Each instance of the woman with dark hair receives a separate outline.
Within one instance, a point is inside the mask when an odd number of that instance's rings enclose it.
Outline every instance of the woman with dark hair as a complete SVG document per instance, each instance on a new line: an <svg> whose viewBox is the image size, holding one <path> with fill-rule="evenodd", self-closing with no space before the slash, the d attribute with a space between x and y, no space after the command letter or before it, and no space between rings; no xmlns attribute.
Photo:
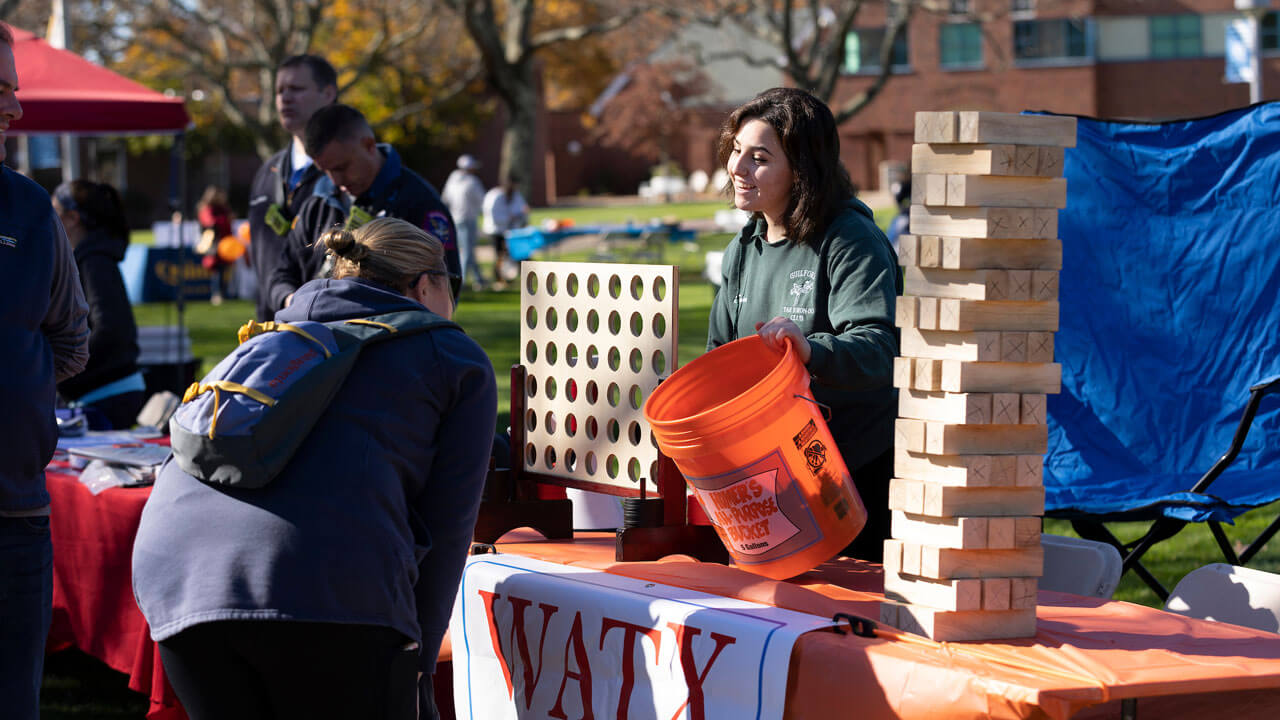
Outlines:
<svg viewBox="0 0 1280 720"><path fill-rule="evenodd" d="M118 263L123 259L129 240L129 229L118 192L110 185L79 179L57 186L51 202L60 218L72 247L84 293L90 309L89 362L83 372L58 384L59 393L66 401L85 407L91 429L129 428L133 426L145 399L145 383L138 367L137 328Z"/></svg>
<svg viewBox="0 0 1280 720"><path fill-rule="evenodd" d="M893 425L898 411L890 374L899 343L894 326L895 298L899 291L896 258L868 207L856 198L851 180L840 162L837 127L829 107L808 93L791 87L766 90L731 113L722 126L717 155L730 175L726 189L736 207L751 213L751 220L728 245L723 260L723 278L710 313L708 350L755 332L770 346L781 350L788 341L811 374L814 399L830 408L829 426L868 511L867 525L845 553L877 562L882 558L883 540L889 536L888 484L892 474Z"/></svg>
<svg viewBox="0 0 1280 720"><path fill-rule="evenodd" d="M490 456L497 402L493 367L482 349L458 327L443 327L366 348L293 457L268 485L254 490L204 484L171 460L162 467L140 522L133 550L133 588L171 683L192 720L235 718L434 718L429 676L422 684L421 715L416 702L419 676L433 673L469 547ZM274 319L277 323L346 321L399 311L428 310L449 319L455 305L443 245L426 231L400 219L377 218L355 230L330 229L319 241L333 257L333 278L306 282Z"/></svg>

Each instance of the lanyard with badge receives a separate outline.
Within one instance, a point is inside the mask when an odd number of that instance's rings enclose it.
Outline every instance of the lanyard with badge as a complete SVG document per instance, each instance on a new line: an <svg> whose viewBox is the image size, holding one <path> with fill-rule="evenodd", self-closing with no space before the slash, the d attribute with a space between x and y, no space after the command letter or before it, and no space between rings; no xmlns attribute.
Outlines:
<svg viewBox="0 0 1280 720"><path fill-rule="evenodd" d="M311 166L304 168L296 184L289 188L291 178L282 177L276 185L275 201L268 207L265 217L265 222L275 234L282 237L288 233L293 224L292 214L285 211L284 207L292 207L294 193L300 188L306 178ZM275 172L280 172L278 167Z"/></svg>

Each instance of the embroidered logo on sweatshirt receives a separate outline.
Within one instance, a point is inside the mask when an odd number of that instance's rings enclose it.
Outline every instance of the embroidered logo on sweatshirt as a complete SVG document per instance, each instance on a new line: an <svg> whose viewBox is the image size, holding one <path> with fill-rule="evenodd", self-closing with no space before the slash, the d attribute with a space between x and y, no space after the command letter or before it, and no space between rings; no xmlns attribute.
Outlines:
<svg viewBox="0 0 1280 720"><path fill-rule="evenodd" d="M16 248L17 244L17 239L13 237L8 236L0 235L0 247Z"/></svg>

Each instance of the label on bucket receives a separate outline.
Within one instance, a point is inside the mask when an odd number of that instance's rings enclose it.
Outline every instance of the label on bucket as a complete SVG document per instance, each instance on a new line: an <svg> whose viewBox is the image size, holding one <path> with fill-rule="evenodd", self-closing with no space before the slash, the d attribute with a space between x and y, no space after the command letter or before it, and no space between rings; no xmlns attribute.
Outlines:
<svg viewBox="0 0 1280 720"><path fill-rule="evenodd" d="M812 515L805 507L794 480L777 451L730 473L708 477L686 477L707 514L717 528L727 548L740 561L770 553L772 557L762 558L758 562L771 561L799 550L809 545L819 537ZM771 553L791 541L781 556Z"/></svg>

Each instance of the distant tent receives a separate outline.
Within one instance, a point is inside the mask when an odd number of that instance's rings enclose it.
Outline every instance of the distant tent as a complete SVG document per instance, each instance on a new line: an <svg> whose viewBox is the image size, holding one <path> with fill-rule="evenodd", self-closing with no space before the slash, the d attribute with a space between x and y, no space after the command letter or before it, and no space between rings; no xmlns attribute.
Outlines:
<svg viewBox="0 0 1280 720"><path fill-rule="evenodd" d="M180 134L190 122L181 98L166 96L68 51L52 47L44 40L29 32L13 28L14 41L13 48L20 84L19 99L23 109L23 117L11 125L11 134L63 133L78 134Z"/></svg>

